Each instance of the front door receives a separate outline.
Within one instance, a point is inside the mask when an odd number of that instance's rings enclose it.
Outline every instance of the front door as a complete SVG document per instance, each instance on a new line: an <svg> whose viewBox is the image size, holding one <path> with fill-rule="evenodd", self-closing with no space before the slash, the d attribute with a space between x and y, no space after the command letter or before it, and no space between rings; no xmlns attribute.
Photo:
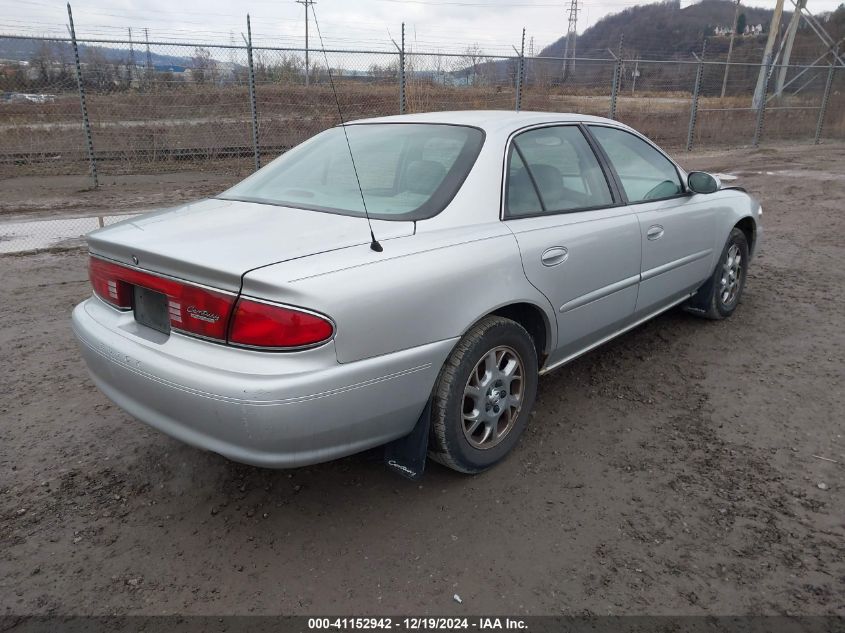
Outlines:
<svg viewBox="0 0 845 633"><path fill-rule="evenodd" d="M505 202L505 220L518 241L524 269L529 281L545 294L556 310L558 343L547 364L554 365L580 352L631 322L636 303L641 261L641 234L636 216L614 198L604 172L580 128L576 125L559 125L531 129L516 136L510 147Z"/></svg>
<svg viewBox="0 0 845 633"><path fill-rule="evenodd" d="M589 128L616 173L621 188L640 225L642 249L641 279L636 308L637 318L650 314L688 295L701 285L712 272L715 264L713 249L715 230L714 210L705 197L687 194L675 165L655 147L636 135L621 129L592 124Z"/></svg>

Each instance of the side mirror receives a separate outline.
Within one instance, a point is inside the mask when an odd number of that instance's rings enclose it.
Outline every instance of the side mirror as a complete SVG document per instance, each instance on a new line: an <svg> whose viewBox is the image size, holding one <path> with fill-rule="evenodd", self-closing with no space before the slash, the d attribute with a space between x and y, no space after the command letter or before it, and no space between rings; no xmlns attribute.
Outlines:
<svg viewBox="0 0 845 633"><path fill-rule="evenodd" d="M696 193L707 194L715 192L721 188L721 184L718 178L708 173L699 171L689 172L687 184L690 190Z"/></svg>

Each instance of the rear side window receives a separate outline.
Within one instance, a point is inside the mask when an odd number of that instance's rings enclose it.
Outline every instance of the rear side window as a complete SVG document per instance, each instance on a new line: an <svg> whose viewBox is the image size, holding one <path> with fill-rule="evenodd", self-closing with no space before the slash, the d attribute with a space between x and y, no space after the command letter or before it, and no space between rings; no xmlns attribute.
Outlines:
<svg viewBox="0 0 845 633"><path fill-rule="evenodd" d="M507 214L512 217L517 216L534 215L542 213L543 208L530 176L518 152L512 151L510 155L507 194Z"/></svg>
<svg viewBox="0 0 845 633"><path fill-rule="evenodd" d="M622 130L600 126L590 126L590 130L608 157L618 176L629 202L638 202L672 197L684 193L677 170L670 160L648 143L635 135Z"/></svg>
<svg viewBox="0 0 845 633"><path fill-rule="evenodd" d="M578 126L558 126L530 130L515 137L508 167L507 215L511 217L549 213L569 212L578 210L613 205L613 199L603 172L597 159Z"/></svg>

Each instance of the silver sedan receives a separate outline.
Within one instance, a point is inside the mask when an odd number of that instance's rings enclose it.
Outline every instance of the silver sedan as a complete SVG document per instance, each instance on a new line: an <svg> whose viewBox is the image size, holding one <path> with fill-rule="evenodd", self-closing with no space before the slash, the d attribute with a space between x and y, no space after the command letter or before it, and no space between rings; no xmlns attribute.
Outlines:
<svg viewBox="0 0 845 633"><path fill-rule="evenodd" d="M421 474L420 454L467 474L483 471L512 451L527 423L540 376L676 305L713 320L730 316L739 304L751 256L760 243L760 204L739 188L724 188L713 175L685 171L643 135L613 120L570 114L463 111L359 120L318 134L217 197L141 216L94 232L89 237L92 296L74 309L73 327L94 382L112 400L135 417L180 440L242 462L267 467L292 467L326 461L385 444L388 465L412 478Z"/></svg>

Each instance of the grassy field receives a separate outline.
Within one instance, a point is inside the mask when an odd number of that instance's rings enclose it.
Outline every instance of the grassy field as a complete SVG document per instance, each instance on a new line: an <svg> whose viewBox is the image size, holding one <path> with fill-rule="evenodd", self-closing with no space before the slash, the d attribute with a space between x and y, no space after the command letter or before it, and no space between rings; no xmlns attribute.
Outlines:
<svg viewBox="0 0 845 633"><path fill-rule="evenodd" d="M184 164L195 170L197 161L252 159L252 122L248 88L237 86L189 86L146 93L134 91L87 95L95 154L106 172L128 173L177 168ZM0 102L0 174L7 176L41 172L74 173L86 170L86 147L77 94L64 93L45 103ZM330 87L272 84L258 85L256 99L261 151L272 156L338 122L337 112ZM625 85L618 95L616 118L640 130L661 145L671 148L686 147L692 95L678 89L635 91ZM701 97L693 141L696 146L731 147L751 144L758 117L749 96ZM409 82L406 96L407 112L465 109L512 109L515 105L515 89L510 86L450 87L419 82ZM601 87L582 85L559 87L528 86L522 93L522 109L609 116L611 100L603 81ZM764 119L763 142L777 140L813 141L822 97L816 92L769 103ZM338 82L338 97L346 120L398 113L398 89L393 79L378 83ZM828 106L824 132L830 138L845 138L845 99L837 89Z"/></svg>

